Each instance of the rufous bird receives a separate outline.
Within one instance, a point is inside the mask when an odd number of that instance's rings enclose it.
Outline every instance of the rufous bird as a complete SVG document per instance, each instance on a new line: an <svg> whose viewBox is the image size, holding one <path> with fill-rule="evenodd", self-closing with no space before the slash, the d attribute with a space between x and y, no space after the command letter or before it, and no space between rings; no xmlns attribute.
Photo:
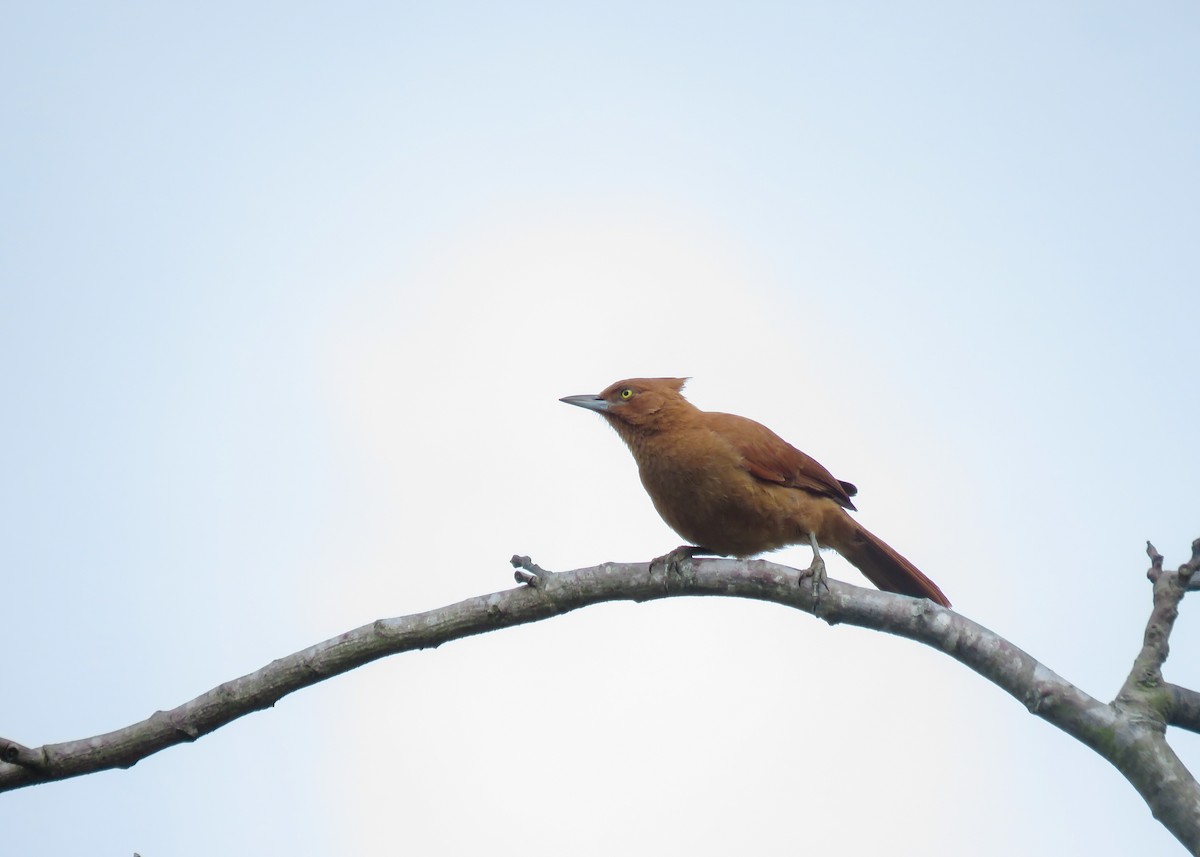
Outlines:
<svg viewBox="0 0 1200 857"><path fill-rule="evenodd" d="M851 517L847 510L857 510L851 499L858 491L853 484L835 479L825 467L759 423L737 415L701 411L681 394L686 378L641 378L618 381L597 395L567 396L560 401L600 413L626 443L638 466L641 480L661 518L690 544L678 550L692 555L703 553L744 558L789 545L806 543L813 548L814 562L801 576L813 576L814 594L826 578L820 547L832 548L854 565L879 589L931 600L947 608L951 604L938 587L909 561Z"/></svg>

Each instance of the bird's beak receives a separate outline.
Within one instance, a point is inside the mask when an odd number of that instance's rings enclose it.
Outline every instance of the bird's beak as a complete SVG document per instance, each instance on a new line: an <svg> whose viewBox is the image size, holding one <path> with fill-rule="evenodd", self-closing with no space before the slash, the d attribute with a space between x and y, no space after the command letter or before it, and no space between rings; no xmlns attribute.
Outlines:
<svg viewBox="0 0 1200 857"><path fill-rule="evenodd" d="M601 413L607 412L610 406L609 402L597 395L588 394L563 397L559 401Z"/></svg>

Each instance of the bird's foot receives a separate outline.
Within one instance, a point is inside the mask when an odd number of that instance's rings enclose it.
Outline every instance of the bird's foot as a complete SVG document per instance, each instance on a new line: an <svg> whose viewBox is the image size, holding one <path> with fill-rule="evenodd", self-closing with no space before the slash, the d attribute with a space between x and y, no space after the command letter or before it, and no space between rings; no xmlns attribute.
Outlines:
<svg viewBox="0 0 1200 857"><path fill-rule="evenodd" d="M516 582L526 584L535 588L543 584L553 573L542 568L533 562L529 556L523 556L513 555L510 561L511 565L516 569L514 576Z"/></svg>
<svg viewBox="0 0 1200 857"><path fill-rule="evenodd" d="M651 561L649 567L649 573L652 577L657 569L664 568L667 575L681 575L687 562L698 555L711 554L712 552L702 547L687 545L682 545L662 556L656 558Z"/></svg>
<svg viewBox="0 0 1200 857"><path fill-rule="evenodd" d="M822 587L828 592L826 568L823 558L815 554L813 560L808 568L800 572L797 584L802 585L806 578L812 578L812 593L814 600L819 601L820 597L820 591Z"/></svg>

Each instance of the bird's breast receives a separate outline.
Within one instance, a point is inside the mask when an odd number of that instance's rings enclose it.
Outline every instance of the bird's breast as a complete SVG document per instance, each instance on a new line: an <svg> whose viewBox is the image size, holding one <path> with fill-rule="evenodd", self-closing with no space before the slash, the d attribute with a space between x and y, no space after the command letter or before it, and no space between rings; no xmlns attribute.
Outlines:
<svg viewBox="0 0 1200 857"><path fill-rule="evenodd" d="M690 543L727 555L748 556L798 541L795 507L804 492L762 482L742 466L740 455L727 443L707 432L693 432L669 437L650 438L630 447L638 464L641 480L656 509L667 524Z"/></svg>

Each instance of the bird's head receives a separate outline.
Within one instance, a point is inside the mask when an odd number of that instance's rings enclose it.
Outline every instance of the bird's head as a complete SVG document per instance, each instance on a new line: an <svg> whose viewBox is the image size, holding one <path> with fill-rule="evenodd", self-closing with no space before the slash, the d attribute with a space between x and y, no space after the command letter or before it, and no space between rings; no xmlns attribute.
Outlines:
<svg viewBox="0 0 1200 857"><path fill-rule="evenodd" d="M619 431L623 428L650 430L663 427L671 422L674 417L683 411L695 411L694 407L682 396L681 391L688 378L638 378L618 381L597 395L580 395L564 397L560 401L598 412Z"/></svg>

